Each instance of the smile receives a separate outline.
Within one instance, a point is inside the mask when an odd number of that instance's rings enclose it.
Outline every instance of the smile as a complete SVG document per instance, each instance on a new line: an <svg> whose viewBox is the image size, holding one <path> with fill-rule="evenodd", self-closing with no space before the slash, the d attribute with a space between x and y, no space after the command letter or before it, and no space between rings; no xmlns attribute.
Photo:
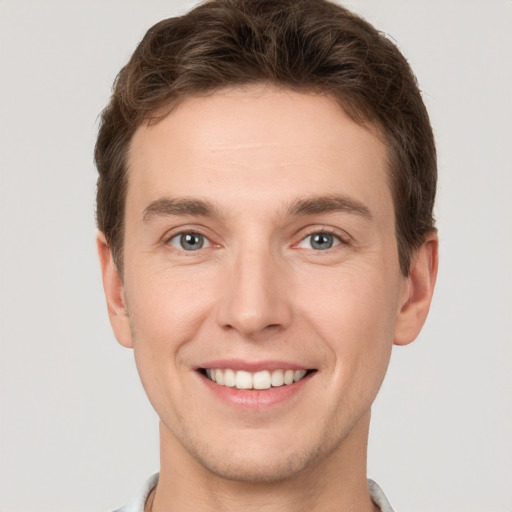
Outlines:
<svg viewBox="0 0 512 512"><path fill-rule="evenodd" d="M301 380L309 373L307 369L291 370L277 369L272 371L266 370L256 372L252 372L241 370L228 369L203 369L202 373L210 380L221 386L225 386L242 390L264 390L273 387L288 386Z"/></svg>

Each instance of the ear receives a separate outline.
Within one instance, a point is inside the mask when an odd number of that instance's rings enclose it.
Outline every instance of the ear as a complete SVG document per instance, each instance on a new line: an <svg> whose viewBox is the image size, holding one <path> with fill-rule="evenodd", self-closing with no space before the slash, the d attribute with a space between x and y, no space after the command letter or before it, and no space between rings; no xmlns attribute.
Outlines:
<svg viewBox="0 0 512 512"><path fill-rule="evenodd" d="M423 244L414 253L409 274L406 279L402 303L395 326L394 344L399 345L405 345L414 341L420 332L428 315L438 271L438 235L434 232L428 234Z"/></svg>
<svg viewBox="0 0 512 512"><path fill-rule="evenodd" d="M103 285L110 322L115 336L118 342L123 346L129 348L133 348L129 319L125 298L123 281L114 262L110 248L103 233L99 231L96 238L97 247L101 268Z"/></svg>

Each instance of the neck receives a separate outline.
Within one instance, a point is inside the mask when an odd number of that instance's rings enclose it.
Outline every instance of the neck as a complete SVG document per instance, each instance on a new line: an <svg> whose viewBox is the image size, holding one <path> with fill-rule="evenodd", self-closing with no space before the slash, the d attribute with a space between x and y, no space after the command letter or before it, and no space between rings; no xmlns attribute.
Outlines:
<svg viewBox="0 0 512 512"><path fill-rule="evenodd" d="M152 512L177 512L193 510L198 512L221 511L229 512L243 510L247 512L278 511L283 512L349 510L356 512L374 512L378 510L370 499L366 481L366 455L370 412L362 417L344 440L333 451L292 477L285 480L265 482L236 481L214 474L199 463L181 446L164 424L160 425L161 467L159 482L155 491L150 498Z"/></svg>

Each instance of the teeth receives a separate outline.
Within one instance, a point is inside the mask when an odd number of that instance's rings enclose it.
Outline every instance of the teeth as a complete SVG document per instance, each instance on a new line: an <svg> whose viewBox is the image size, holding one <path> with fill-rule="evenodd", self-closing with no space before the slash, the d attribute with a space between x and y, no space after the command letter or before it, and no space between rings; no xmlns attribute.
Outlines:
<svg viewBox="0 0 512 512"><path fill-rule="evenodd" d="M268 371L262 371L255 373L253 376L253 388L256 389L267 389L271 387L271 379L270 372Z"/></svg>
<svg viewBox="0 0 512 512"><path fill-rule="evenodd" d="M306 372L306 370L296 370L294 373L293 381L296 382L300 380L305 376Z"/></svg>
<svg viewBox="0 0 512 512"><path fill-rule="evenodd" d="M278 387L284 385L284 374L283 370L275 370L271 375L271 383L272 387Z"/></svg>
<svg viewBox="0 0 512 512"><path fill-rule="evenodd" d="M252 377L251 373L244 371L238 371L236 372L235 381L235 387L238 389L251 389L253 386ZM222 370L217 370L217 372L218 372ZM218 380L217 383L219 383Z"/></svg>
<svg viewBox="0 0 512 512"><path fill-rule="evenodd" d="M306 374L308 370L284 370L280 369L272 371L265 370L253 373L241 370L237 371L230 369L206 369L205 372L207 377L218 384L229 387L236 387L237 389L246 390L251 389L262 390L285 385L289 385L302 379Z"/></svg>
<svg viewBox="0 0 512 512"><path fill-rule="evenodd" d="M284 373L284 384L287 385L291 384L293 381L294 375L294 371L292 370L286 370Z"/></svg>
<svg viewBox="0 0 512 512"><path fill-rule="evenodd" d="M230 369L226 369L224 373L224 385L230 387L235 387L236 383L236 376L234 371Z"/></svg>
<svg viewBox="0 0 512 512"><path fill-rule="evenodd" d="M223 371L218 369L216 370L215 371L215 378L216 382L220 385L224 385L224 373L222 372Z"/></svg>

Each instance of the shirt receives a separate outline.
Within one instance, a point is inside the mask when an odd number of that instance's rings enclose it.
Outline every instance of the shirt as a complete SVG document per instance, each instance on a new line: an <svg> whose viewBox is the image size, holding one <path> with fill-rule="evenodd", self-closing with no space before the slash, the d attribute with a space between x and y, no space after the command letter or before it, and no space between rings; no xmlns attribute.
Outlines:
<svg viewBox="0 0 512 512"><path fill-rule="evenodd" d="M144 512L144 508L147 498L158 482L159 473L154 473L146 482L143 488L133 498L129 503L113 512ZM370 479L368 479L368 487L372 501L380 508L381 512L394 512L384 493L377 483Z"/></svg>

